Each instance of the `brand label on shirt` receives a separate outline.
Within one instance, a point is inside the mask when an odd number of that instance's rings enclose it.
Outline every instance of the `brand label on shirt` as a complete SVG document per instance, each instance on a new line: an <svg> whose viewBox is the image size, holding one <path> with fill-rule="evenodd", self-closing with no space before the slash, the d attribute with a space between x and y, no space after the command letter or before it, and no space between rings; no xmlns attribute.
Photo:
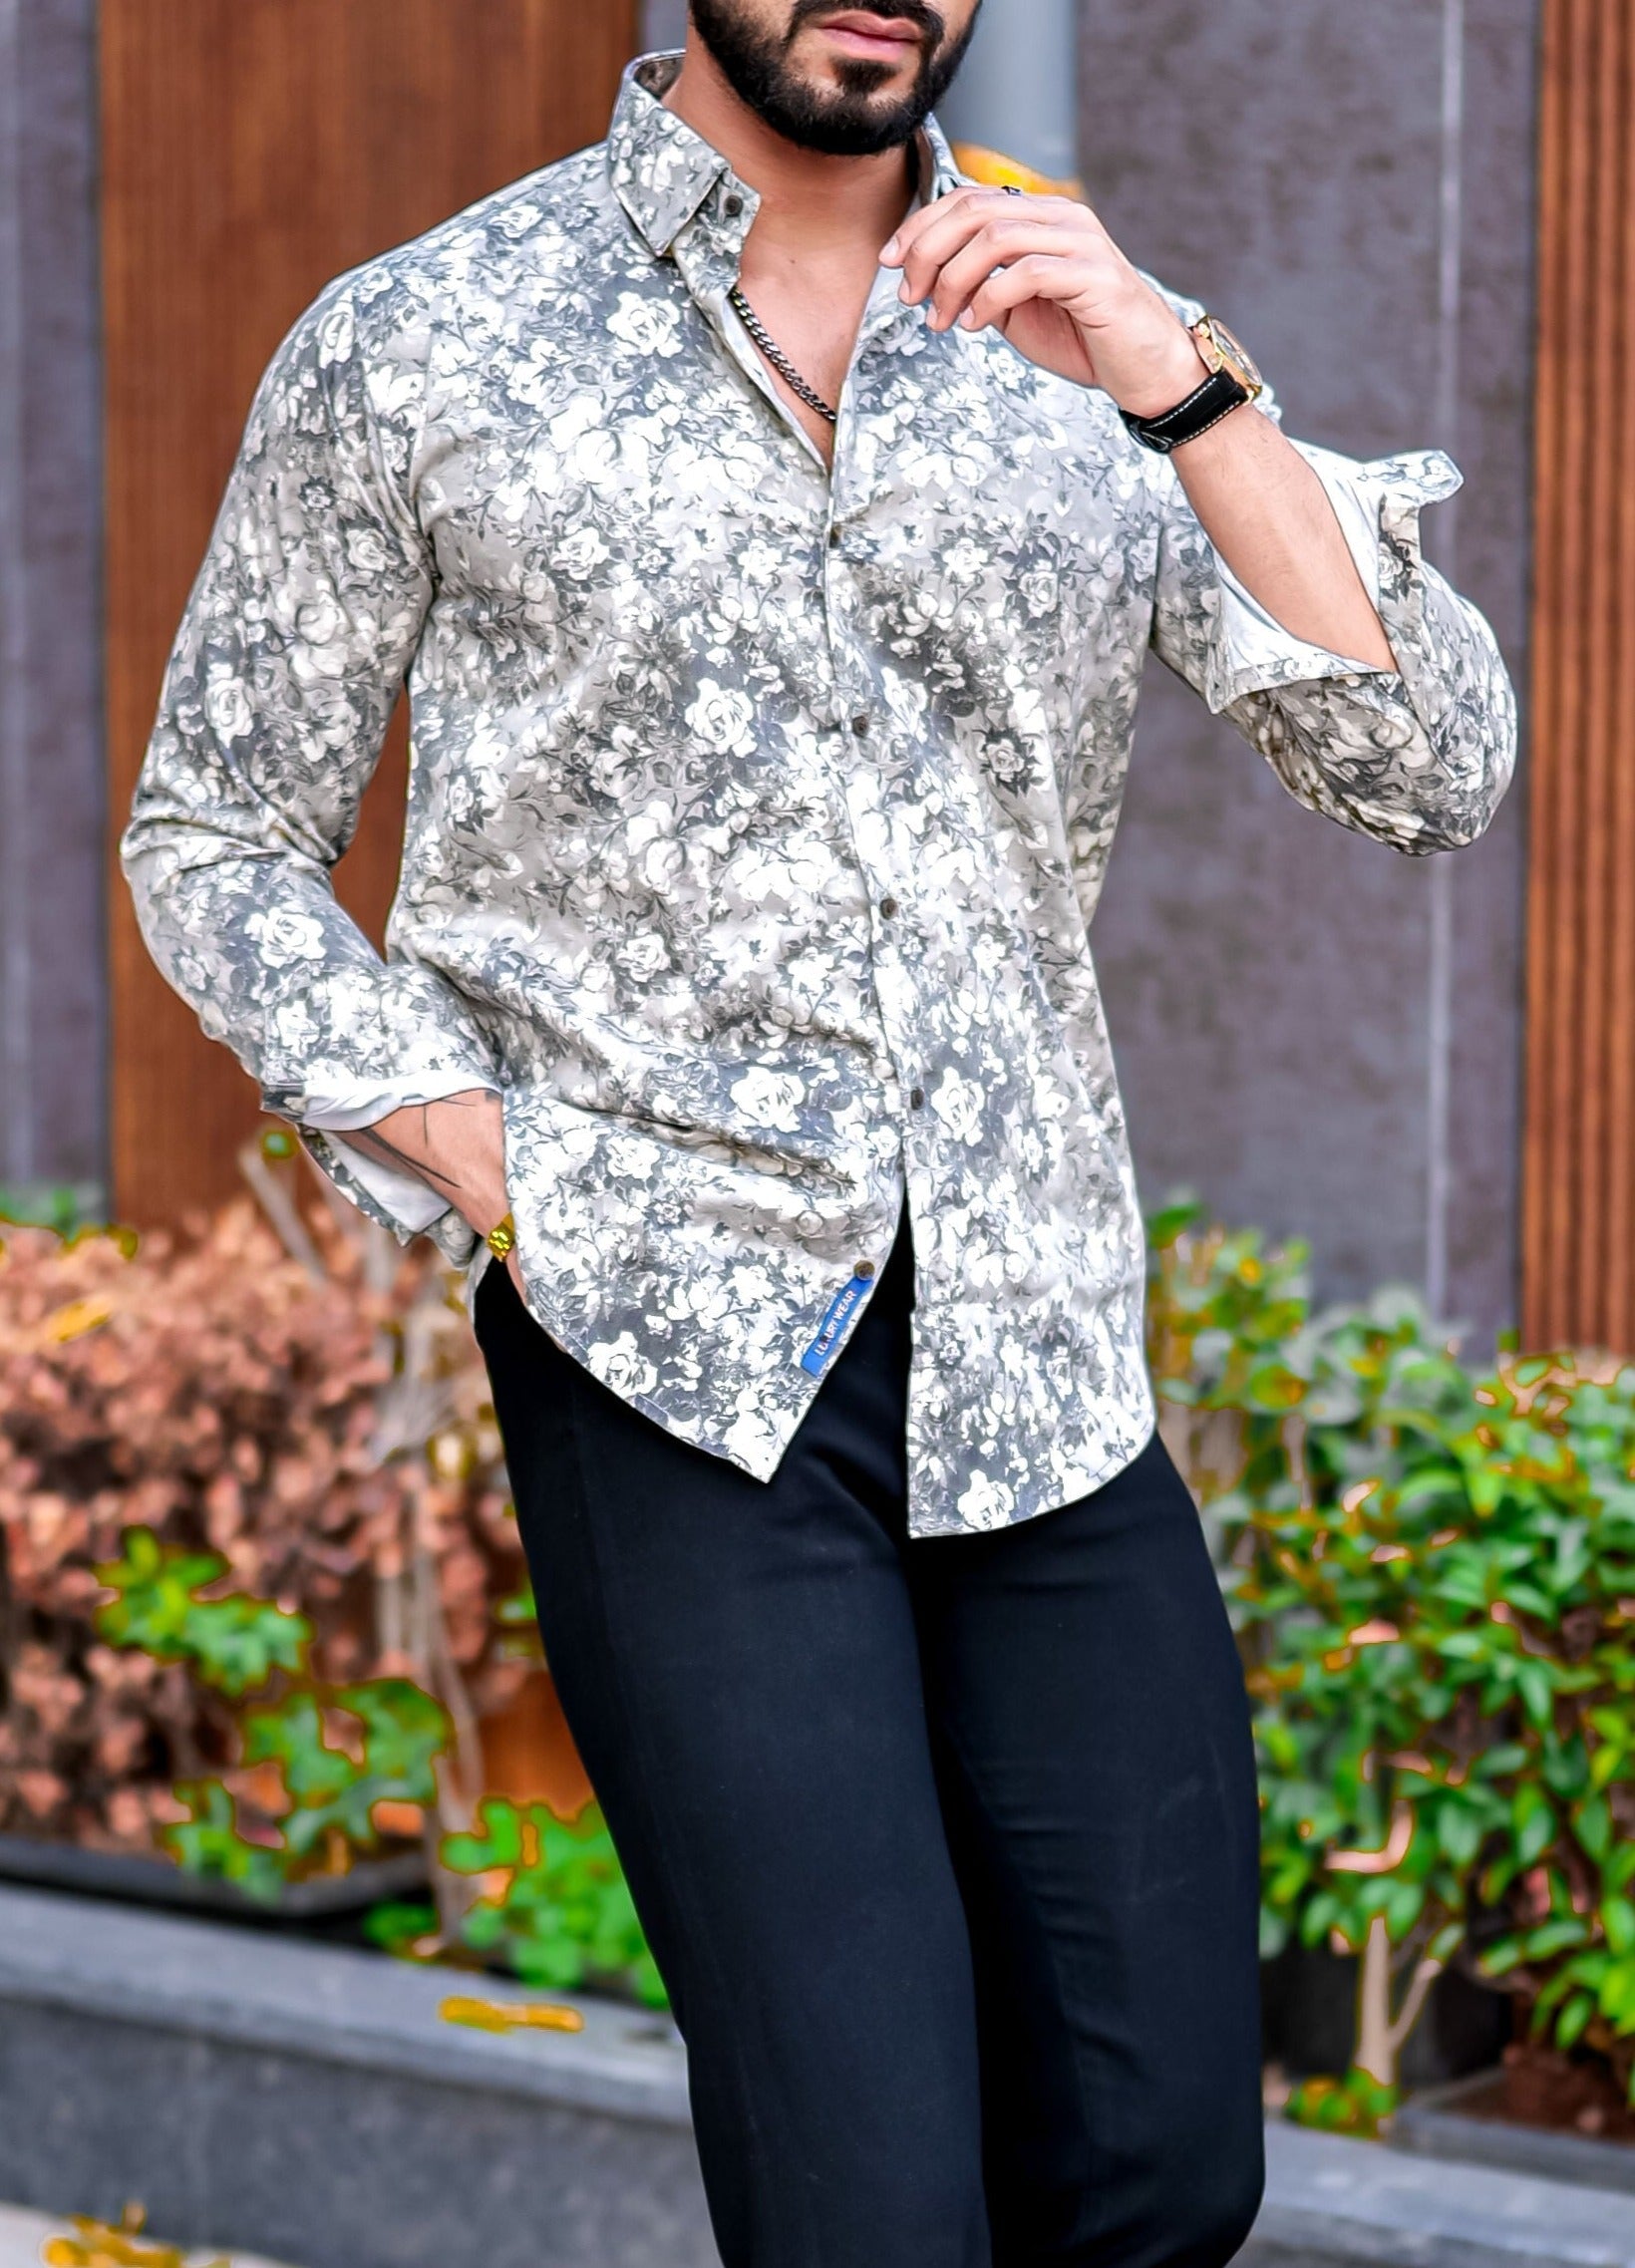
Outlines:
<svg viewBox="0 0 1635 2268"><path fill-rule="evenodd" d="M873 1284L872 1276L855 1275L830 1305L815 1339L801 1359L801 1367L810 1375L820 1378L839 1346L861 1303Z"/></svg>

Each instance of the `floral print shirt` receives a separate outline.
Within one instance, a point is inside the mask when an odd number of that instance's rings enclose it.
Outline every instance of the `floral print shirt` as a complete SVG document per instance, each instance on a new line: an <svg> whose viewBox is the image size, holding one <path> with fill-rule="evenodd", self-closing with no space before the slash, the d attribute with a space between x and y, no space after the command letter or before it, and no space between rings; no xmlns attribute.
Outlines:
<svg viewBox="0 0 1635 2268"><path fill-rule="evenodd" d="M1167 463L1134 444L1110 399L1031 367L993 332L932 334L882 270L845 383L831 473L779 397L728 302L757 196L660 99L676 62L632 65L606 143L524 178L331 283L292 327L265 374L173 651L122 854L148 942L167 976L353 1197L404 1236L429 1227L454 1259L486 1258L459 1216L334 1138L404 1104L483 1085L502 1093L509 1187L532 1312L597 1378L681 1438L770 1477L876 1281L907 1198L918 1264L907 1438L913 1534L990 1529L1047 1511L1113 1476L1149 1438L1142 1225L1089 935L1120 809L1144 658L1153 646L1313 810L1411 854L1468 842L1488 822L1513 765L1513 697L1487 625L1421 557L1418 513L1460 479L1435 453L1361 465L1310 449L1386 626L1400 673L1381 673L1290 637L1230 578ZM384 962L337 904L329 885L407 676L413 761L403 863ZM961 178L934 124L922 139L922 195Z"/></svg>

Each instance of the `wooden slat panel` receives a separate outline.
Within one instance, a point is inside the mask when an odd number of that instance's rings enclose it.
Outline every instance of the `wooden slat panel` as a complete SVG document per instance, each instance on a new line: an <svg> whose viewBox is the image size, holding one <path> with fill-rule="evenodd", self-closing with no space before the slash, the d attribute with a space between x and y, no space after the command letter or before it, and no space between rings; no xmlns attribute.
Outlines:
<svg viewBox="0 0 1635 2268"><path fill-rule="evenodd" d="M1540 159L1541 223L1526 1138L1523 1243L1525 1335L1532 1344L1573 1342L1635 1353L1635 0L1546 0Z"/></svg>
<svg viewBox="0 0 1635 2268"><path fill-rule="evenodd" d="M165 659L230 467L256 381L284 330L330 277L604 132L620 71L637 43L633 0L102 0L104 254L108 373L108 633L111 814L120 828L153 720ZM164 1220L235 1187L234 1147L257 1119L254 1092L226 1051L208 1044L147 959L122 880L112 886L114 1190L121 1215L141 1223ZM395 881L405 763L401 714L354 846L337 875L341 896L377 937Z"/></svg>

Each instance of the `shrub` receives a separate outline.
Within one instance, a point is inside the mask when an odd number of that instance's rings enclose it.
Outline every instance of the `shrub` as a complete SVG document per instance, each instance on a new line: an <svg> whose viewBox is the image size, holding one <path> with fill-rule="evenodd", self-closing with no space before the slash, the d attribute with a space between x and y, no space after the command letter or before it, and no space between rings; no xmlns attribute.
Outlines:
<svg viewBox="0 0 1635 2268"><path fill-rule="evenodd" d="M178 1815L171 1783L200 1781L228 1763L226 1721L210 1688L164 1652L114 1648L97 1630L98 1564L119 1559L127 1529L146 1526L164 1548L215 1557L230 1588L300 1615L310 1624L314 1674L332 1686L398 1675L425 1685L454 1721L462 1826L481 1789L477 1717L504 1705L530 1667L495 1629L496 1602L516 1592L522 1564L481 1364L444 1272L427 1251L407 1255L345 1207L299 1206L289 1139L274 1134L244 1160L262 1203L241 1202L173 1237L0 1228L0 1827L107 1847L142 1848Z"/></svg>
<svg viewBox="0 0 1635 2268"><path fill-rule="evenodd" d="M436 1701L409 1680L388 1678L334 1688L315 1679L309 1664L311 1629L303 1617L238 1592L209 1597L227 1572L220 1558L164 1549L149 1528L129 1532L123 1557L95 1570L112 1597L96 1612L97 1629L112 1644L179 1665L227 1706L229 1770L175 1788L180 1816L161 1833L164 1845L193 1874L234 1882L251 1895L274 1900L285 1885L319 1873L346 1872L358 1856L372 1853L406 1809L427 1816L438 1801L437 1766L450 1747L450 1720ZM387 1949L424 1958L464 1952L506 1967L529 1984L558 1988L612 1984L659 2008L668 2004L605 1824L594 1804L569 1823L547 1809L491 1796L482 1803L479 1831L433 1833L428 1847L440 1893L438 1906L389 1903L373 1909L367 1931Z"/></svg>
<svg viewBox="0 0 1635 2268"><path fill-rule="evenodd" d="M1227 1587L1248 1663L1262 1779L1264 1947L1330 1941L1360 1957L1358 2072L1390 2096L1402 2047L1434 1976L1452 1959L1520 1996L1560 2046L1586 2040L1635 2082L1635 1371L1507 1356L1487 1374L1467 1370L1404 1296L1313 1318L1296 1254L1267 1256L1256 1241L1200 1231L1184 1210L1165 1219L1154 1256L1153 1341L1161 1394L1182 1418L1183 1455L1202 1433L1209 1454L1192 1464L1223 1546ZM1359 2087L1350 2099L1377 2113L1383 2098Z"/></svg>
<svg viewBox="0 0 1635 2268"><path fill-rule="evenodd" d="M668 1997L644 1937L614 1845L598 1807L592 1804L572 1822L560 1820L543 1804L519 1806L499 1797L484 1802L480 1832L445 1839L441 1861L458 1873L483 1880L484 1893L466 1914L464 1944L502 1961L528 1985L565 1991L583 1984L618 1984L654 2008L668 2007Z"/></svg>
<svg viewBox="0 0 1635 2268"><path fill-rule="evenodd" d="M228 1570L218 1557L164 1551L150 1528L130 1530L122 1559L98 1566L98 1579L116 1595L96 1613L97 1628L111 1644L185 1665L204 1687L235 1704L258 1692L261 1706L236 1711L221 1745L234 1755L234 1768L220 1777L182 1782L173 1790L181 1816L163 1827L161 1840L189 1872L236 1883L252 1896L274 1900L285 1885L318 1873L345 1873L358 1855L375 1852L384 1833L415 1831L438 1796L434 1760L449 1747L446 1712L412 1681L393 1677L333 1688L314 1678L310 1668L311 1625L304 1618L242 1594L203 1596Z"/></svg>

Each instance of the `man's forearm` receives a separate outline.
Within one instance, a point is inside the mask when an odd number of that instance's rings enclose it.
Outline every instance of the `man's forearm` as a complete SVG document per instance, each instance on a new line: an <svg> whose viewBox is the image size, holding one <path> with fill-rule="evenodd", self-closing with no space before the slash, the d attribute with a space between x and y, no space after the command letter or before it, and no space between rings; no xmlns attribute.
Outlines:
<svg viewBox="0 0 1635 2268"><path fill-rule="evenodd" d="M331 1135L379 1162L413 1173L448 1201L479 1235L486 1235L506 1213L501 1104L498 1095L487 1090L472 1090L432 1103L403 1108L370 1126Z"/></svg>
<svg viewBox="0 0 1635 2268"><path fill-rule="evenodd" d="M1334 509L1316 473L1271 421L1247 405L1174 452L1171 461L1202 525L1237 579L1284 629L1308 643L1387 671L1397 667L1384 627L1364 585Z"/></svg>

